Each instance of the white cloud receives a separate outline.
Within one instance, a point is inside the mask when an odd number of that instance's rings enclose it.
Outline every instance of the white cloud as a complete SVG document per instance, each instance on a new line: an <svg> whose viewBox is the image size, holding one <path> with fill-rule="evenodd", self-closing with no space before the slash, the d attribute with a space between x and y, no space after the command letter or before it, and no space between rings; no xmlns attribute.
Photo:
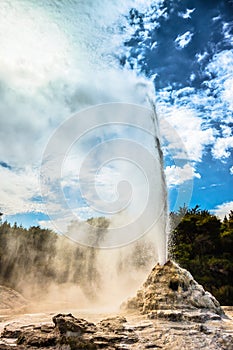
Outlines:
<svg viewBox="0 0 233 350"><path fill-rule="evenodd" d="M174 93L177 98L179 99L184 96L189 96L195 93L195 89L190 87L185 87L183 88L182 88L178 90Z"/></svg>
<svg viewBox="0 0 233 350"><path fill-rule="evenodd" d="M67 2L58 2L55 7L50 4L41 4L33 1L27 4L27 0L16 3L10 0L2 0L0 8L0 43L1 47L0 64L0 160L9 163L12 167L12 171L0 169L0 176L5 185L1 191L1 202L8 214L41 210L40 205L30 200L38 191L37 185L31 181L38 175L43 151L50 137L58 125L73 113L83 108L102 103L113 102L125 102L146 105L148 91L153 91L152 82L146 79L137 77L136 73L120 68L115 57L115 49L120 53L123 41L131 32L126 30L122 34L122 23L128 24L124 15L133 3L141 9L145 9L149 5L149 1L122 1L116 3L96 0L92 5L89 1ZM53 209L59 209L59 203L53 203Z"/></svg>
<svg viewBox="0 0 233 350"><path fill-rule="evenodd" d="M220 20L221 18L221 16L219 15L217 16L212 18L212 22L213 20L214 22Z"/></svg>
<svg viewBox="0 0 233 350"><path fill-rule="evenodd" d="M152 50L157 47L158 42L156 41L155 40L151 46L151 50Z"/></svg>
<svg viewBox="0 0 233 350"><path fill-rule="evenodd" d="M199 180L202 176L198 173L196 173L195 168L188 164L186 164L182 167L176 166L174 165L165 167L165 173L168 187L178 186L189 180L193 180L193 178L198 178Z"/></svg>
<svg viewBox="0 0 233 350"><path fill-rule="evenodd" d="M176 131L176 136L171 130L170 135L162 125L162 134L171 141L168 149L174 156L182 156L182 151L180 146L179 137L183 144L183 148L186 152L190 160L196 162L201 160L206 146L212 146L212 155L217 159L224 159L230 156L230 152L232 147L232 124L233 119L232 115L233 105L233 81L232 77L233 57L233 50L227 50L215 55L207 67L205 72L209 74L209 78L205 83L206 87L199 91L189 87L183 88L175 91L170 87L158 93L159 99L158 109L160 114L167 117L166 119ZM221 132L212 125L215 120L218 124L221 128ZM205 53L196 56L199 61L206 57ZM216 95L214 98L212 92L214 90ZM224 114L224 120L221 118Z"/></svg>
<svg viewBox="0 0 233 350"><path fill-rule="evenodd" d="M185 19L191 18L191 16L190 16L195 10L195 8L191 9L186 9L186 11L181 13L182 12L178 13L179 16Z"/></svg>
<svg viewBox="0 0 233 350"><path fill-rule="evenodd" d="M222 133L223 137L230 137L232 134L232 128L230 126L226 125L222 124L224 125L221 125Z"/></svg>
<svg viewBox="0 0 233 350"><path fill-rule="evenodd" d="M225 39L229 44L233 44L233 36L231 32L232 30L232 23L228 23L226 22L222 24L224 25L223 26L222 31L224 35Z"/></svg>
<svg viewBox="0 0 233 350"><path fill-rule="evenodd" d="M187 46L190 42L192 38L193 35L194 34L189 31L188 31L181 35L177 35L179 36L175 39L175 43L177 44L177 47L182 49Z"/></svg>
<svg viewBox="0 0 233 350"><path fill-rule="evenodd" d="M230 169L230 174L233 175L233 165Z"/></svg>
<svg viewBox="0 0 233 350"><path fill-rule="evenodd" d="M233 201L229 202L226 202L221 204L215 207L217 208L213 209L213 213L219 217L220 219L224 219L225 215L227 216L232 209L233 211Z"/></svg>
<svg viewBox="0 0 233 350"><path fill-rule="evenodd" d="M38 212L43 211L43 207L41 203L32 199L40 195L38 176L36 169L29 168L23 169L17 171L13 171L7 168L0 167L0 181L1 185L0 190L0 207L2 212L7 215L12 215L21 213L34 212Z"/></svg>
<svg viewBox="0 0 233 350"><path fill-rule="evenodd" d="M201 161L202 157L203 151L206 145L212 144L214 141L214 135L212 129L202 129L203 120L197 116L195 111L188 108L182 107L170 107L167 111L167 116L165 120L161 119L161 132L163 136L167 139L169 143L167 148L174 158L184 158L196 162Z"/></svg>
<svg viewBox="0 0 233 350"><path fill-rule="evenodd" d="M233 61L233 50L225 50L217 54L215 54L212 60L208 65L207 67L207 71L211 72L215 72L220 78L220 76L224 76L227 74L225 73L230 73Z"/></svg>
<svg viewBox="0 0 233 350"><path fill-rule="evenodd" d="M233 80L232 76L233 58L233 50L225 50L213 56L212 60L206 68L206 72L217 76L206 83L213 88L218 92L221 99L222 99L222 103L227 103L228 107L232 112L233 108Z"/></svg>
<svg viewBox="0 0 233 350"><path fill-rule="evenodd" d="M196 77L197 76L193 73L191 73L190 78L191 81L194 81Z"/></svg>
<svg viewBox="0 0 233 350"><path fill-rule="evenodd" d="M207 54L209 53L205 52L202 54L200 53L195 55L196 59L197 57L197 62L200 62L209 55Z"/></svg>
<svg viewBox="0 0 233 350"><path fill-rule="evenodd" d="M121 53L123 38L132 35L123 16L131 6L145 8L150 5L152 1L119 1L113 4L107 0L101 1L96 0L91 7L89 1L78 1L80 12L73 8L75 2L57 2L56 8L50 4L44 9L39 3L31 2L31 6L21 5L21 1L13 6L8 6L12 1L1 0L1 14L0 33L1 54L0 61L1 97L0 112L0 159L17 167L10 170L0 170L0 175L5 187L0 193L2 203L10 213L15 213L19 210L27 212L32 209L36 211L41 209L40 204L30 201L31 196L38 195L37 185L33 180L37 174L34 165L38 165L44 148L52 131L74 111L94 104L117 101L145 104L147 90L152 91L152 84L145 79L140 79L133 73L119 68L114 57L114 49ZM220 92L221 100L212 99L205 93L198 93L189 88L181 90L176 94L172 92L177 102L173 107L169 105L169 93L165 92L167 100L165 115L169 114L167 120L177 135L164 128L162 132L170 142L167 150L175 157L188 157L192 162L193 176L199 178L199 174L195 172L195 163L201 161L205 146L213 144L216 137L213 129L208 128L204 121L206 115L218 119L222 116L224 102L233 110L233 82L231 72L233 61L233 51L225 51L214 57L207 69L209 73L213 72L217 77L212 83ZM213 155L217 158L229 156L229 148L232 142L229 127L225 125L222 129L222 134L226 140L219 138L213 148ZM170 175L170 185L189 178L189 168L180 168L176 177L172 174L173 168L167 170ZM175 38L178 48L184 48L191 41L193 34L189 31ZM122 30L118 25L121 21L127 28L123 34L119 35ZM108 180L111 174L102 174L101 183ZM182 15L188 19L194 10L188 10ZM204 115L192 109L204 106ZM206 53L196 56L199 61L203 60ZM166 10L156 15L167 16ZM226 123L229 114L224 114ZM25 183L29 184L25 190ZM24 170L18 171L21 166Z"/></svg>
<svg viewBox="0 0 233 350"><path fill-rule="evenodd" d="M68 43L64 34L53 23L42 9L36 9L32 6L28 6L26 12L23 6L16 3L10 8L8 2L2 1L0 8L0 15L1 19L0 26L0 40L2 54L0 60L0 76L6 76L10 85L16 88L30 90L42 85L60 74L59 71L66 65L66 61L69 61L68 50Z"/></svg>
<svg viewBox="0 0 233 350"><path fill-rule="evenodd" d="M230 150L233 149L233 136L227 136L229 137L222 138L218 138L215 143L213 147L212 152L213 156L217 159L223 159L223 160L230 157L231 153Z"/></svg>
<svg viewBox="0 0 233 350"><path fill-rule="evenodd" d="M228 104L231 110L233 110L233 77L227 77L223 85L222 97ZM232 64L233 66L233 61Z"/></svg>

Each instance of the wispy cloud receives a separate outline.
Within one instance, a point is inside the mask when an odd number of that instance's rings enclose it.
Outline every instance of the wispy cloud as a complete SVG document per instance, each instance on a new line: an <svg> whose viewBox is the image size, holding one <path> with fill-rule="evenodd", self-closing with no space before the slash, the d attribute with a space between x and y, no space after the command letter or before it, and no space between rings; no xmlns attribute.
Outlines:
<svg viewBox="0 0 233 350"><path fill-rule="evenodd" d="M175 40L175 41L177 48L183 49L185 47L189 44L192 39L193 33L192 33L189 31L188 31L181 35L178 35L176 39Z"/></svg>
<svg viewBox="0 0 233 350"><path fill-rule="evenodd" d="M212 148L212 156L216 159L224 161L230 157L233 146L232 130L233 90L232 68L233 66L233 52L229 49L214 56L211 62L207 65L206 70L209 74L209 80L206 80L202 88L197 90L188 86L175 90L171 88L164 89L158 92L159 109L161 116L167 117L166 119L178 133L184 145L190 160L196 162L200 162L207 146ZM176 147L174 138L171 134L169 148L174 151ZM166 131L162 129L162 132L167 138ZM215 97L211 93L214 89ZM224 113L224 120L221 118ZM198 55L197 60L201 59ZM214 126L218 125L218 129Z"/></svg>
<svg viewBox="0 0 233 350"><path fill-rule="evenodd" d="M225 50L213 56L212 61L208 64L206 68L206 72L210 75L210 79L204 83L212 89L213 89L220 99L223 108L225 103L232 113L233 109L233 80L232 76L233 58L233 50ZM232 118L228 121L232 120Z"/></svg>
<svg viewBox="0 0 233 350"><path fill-rule="evenodd" d="M11 169L4 167L0 167L0 181L1 185L0 190L0 207L2 212L7 215L12 215L22 213L34 212L38 212L43 211L43 207L41 202L32 199L40 195L40 192L37 169L33 169L28 167L24 169L16 170L12 171Z"/></svg>
<svg viewBox="0 0 233 350"><path fill-rule="evenodd" d="M208 55L209 54L205 51L204 53L199 53L194 56L197 58L197 62L199 63L205 59Z"/></svg>
<svg viewBox="0 0 233 350"><path fill-rule="evenodd" d="M225 40L231 45L233 44L233 36L231 32L232 32L232 26L233 22L224 22L222 28L222 29L224 36Z"/></svg>
<svg viewBox="0 0 233 350"><path fill-rule="evenodd" d="M216 142L213 147L212 152L213 156L217 159L219 159L223 161L227 158L229 158L231 154L230 150L232 150L233 148L233 136L228 137L220 138L217 139Z"/></svg>
<svg viewBox="0 0 233 350"><path fill-rule="evenodd" d="M186 11L184 12L179 12L178 15L183 18L186 19L191 18L191 14L195 11L195 8L191 9L186 9Z"/></svg>

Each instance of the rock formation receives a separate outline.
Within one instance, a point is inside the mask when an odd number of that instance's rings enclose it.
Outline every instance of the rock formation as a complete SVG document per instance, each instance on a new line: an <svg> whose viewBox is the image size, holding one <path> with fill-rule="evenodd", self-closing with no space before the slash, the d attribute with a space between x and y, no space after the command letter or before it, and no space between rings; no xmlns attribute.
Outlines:
<svg viewBox="0 0 233 350"><path fill-rule="evenodd" d="M146 281L138 292L136 296L130 299L122 305L122 309L133 310L137 310L143 314L148 314L150 318L157 317L162 317L180 320L184 318L188 319L195 318L196 320L205 321L205 319L217 319L224 314L219 303L210 293L205 291L203 287L195 281L190 273L172 261L168 261L165 265L162 266L158 264L153 268Z"/></svg>
<svg viewBox="0 0 233 350"><path fill-rule="evenodd" d="M217 300L193 279L190 273L169 260L164 266L156 265L135 297L128 300L122 307L124 314L103 319L95 324L82 318L77 318L70 314L57 314L52 319L53 323L49 322L40 322L36 324L23 324L16 321L5 325L0 340L0 350L11 350L13 345L15 350L32 349L82 350L80 349L93 350L101 349L112 350L144 350L148 349L179 350L183 349L192 350L206 349L211 350L233 350L233 325L230 318L221 318L224 314ZM126 314L130 310L135 312Z"/></svg>
<svg viewBox="0 0 233 350"><path fill-rule="evenodd" d="M96 324L87 321L83 319L76 318L71 314L59 314L53 317L53 324L44 324L38 325L20 326L16 324L12 324L6 325L1 335L1 339L5 339L5 345L0 345L0 349L8 349L6 340L14 338L17 344L15 349L32 349L37 348L46 349L81 349L92 350L104 348L107 349L118 349L121 343L130 344L138 342L138 338L133 330L124 326L127 321L124 317L117 316L105 319Z"/></svg>
<svg viewBox="0 0 233 350"><path fill-rule="evenodd" d="M62 350L95 350L99 349L114 350L144 350L148 349L179 350L183 349L190 350L208 349L209 350L233 350L233 329L227 325L223 326L223 321L217 321L205 325L193 322L171 322L167 320L149 320L142 316L132 317L129 321L123 316L110 317L102 320L95 324L80 318L76 318L71 314L59 314L53 317L53 323L44 323L25 325L17 323L6 325L1 335L0 344L0 350L11 350L12 348L16 350L36 349L47 350L53 349Z"/></svg>
<svg viewBox="0 0 233 350"><path fill-rule="evenodd" d="M20 312L26 309L27 303L26 299L20 294L16 291L10 288L3 286L0 285L0 313L1 315Z"/></svg>

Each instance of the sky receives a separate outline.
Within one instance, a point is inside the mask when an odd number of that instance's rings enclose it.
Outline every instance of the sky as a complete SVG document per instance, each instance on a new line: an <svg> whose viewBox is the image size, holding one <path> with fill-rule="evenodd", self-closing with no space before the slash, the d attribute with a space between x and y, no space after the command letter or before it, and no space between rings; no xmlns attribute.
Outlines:
<svg viewBox="0 0 233 350"><path fill-rule="evenodd" d="M51 1L41 0L1 0L0 8L0 209L4 214L4 219L26 226L39 225L56 229L56 222L60 228L73 218L84 219L92 216L107 215L111 212L111 203L125 205L129 194L136 197L127 214L139 216L145 210L148 192L146 188L152 175L145 174L146 165L137 171L132 167L137 160L123 162L125 158L136 155L143 161L145 149L158 160L158 152L154 154L152 129L147 120L141 116L151 105L151 100L155 103L160 127L155 131L160 136L164 157L164 165L170 210L176 210L181 206L193 207L197 204L222 218L233 209L233 132L233 2L229 0L210 1L192 0L173 1L163 0L96 1L84 0ZM115 104L107 115L105 107L99 113L98 105L120 103L126 106L122 111L122 118L117 121ZM156 185L159 202L157 206L163 206L160 190L162 186L160 173ZM129 104L144 107L137 117L134 108L126 109ZM59 169L55 167L54 159L60 156L60 149L63 156ZM124 181L131 183L132 191L127 187L117 188L120 182L124 185ZM133 154L132 149L136 149L141 144L140 152ZM73 135L74 128L81 137ZM127 140L127 146L119 140ZM85 160L85 171L81 172ZM108 203L108 210L103 204Z"/></svg>

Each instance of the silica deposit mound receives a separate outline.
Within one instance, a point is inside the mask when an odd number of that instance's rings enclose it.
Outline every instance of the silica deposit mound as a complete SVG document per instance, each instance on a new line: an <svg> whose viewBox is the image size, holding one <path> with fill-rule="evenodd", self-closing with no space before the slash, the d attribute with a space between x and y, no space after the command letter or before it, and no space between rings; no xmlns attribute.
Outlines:
<svg viewBox="0 0 233 350"><path fill-rule="evenodd" d="M138 311L143 314L148 314L149 318L160 317L172 320L181 320L186 319L190 320L203 321L210 319L218 319L224 314L219 303L210 293L205 291L203 287L195 281L191 274L186 270L182 268L177 264L169 260L165 265L158 264L153 268L146 281L138 292L136 296L130 299L122 305L123 309Z"/></svg>

